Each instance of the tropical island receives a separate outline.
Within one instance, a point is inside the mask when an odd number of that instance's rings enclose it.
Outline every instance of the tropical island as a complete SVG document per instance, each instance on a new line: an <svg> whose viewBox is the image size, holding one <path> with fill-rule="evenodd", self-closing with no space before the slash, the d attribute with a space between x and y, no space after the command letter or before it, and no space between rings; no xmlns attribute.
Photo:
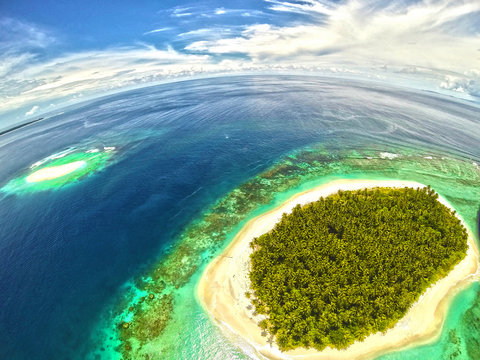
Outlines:
<svg viewBox="0 0 480 360"><path fill-rule="evenodd" d="M254 219L243 228L223 254L211 263L202 277L198 290L200 301L217 323L238 342L270 358L360 358L376 356L386 351L430 340L439 333L446 311L446 305L454 293L468 282L468 277L477 271L478 251L471 235L453 209L429 187L417 183L396 181L344 181L333 182L289 199L282 206Z"/></svg>
<svg viewBox="0 0 480 360"><path fill-rule="evenodd" d="M449 208L437 201L438 196L430 187L420 188L379 188L340 192L304 206L297 205L289 215L285 214L271 231L253 240L252 269L249 275L254 296L253 303L258 313L268 315L259 325L275 337L280 349L285 351L299 347L323 349L327 346L342 349L370 334L390 328L402 317L428 286L444 276L467 254L467 231Z"/></svg>

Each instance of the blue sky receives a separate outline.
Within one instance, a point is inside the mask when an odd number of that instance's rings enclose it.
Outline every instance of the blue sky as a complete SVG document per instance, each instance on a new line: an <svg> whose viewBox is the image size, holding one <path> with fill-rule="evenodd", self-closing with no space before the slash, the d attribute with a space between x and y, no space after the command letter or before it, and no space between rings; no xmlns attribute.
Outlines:
<svg viewBox="0 0 480 360"><path fill-rule="evenodd" d="M52 1L0 0L0 93L3 100L0 104L0 125L26 120L68 104L123 89L179 78L237 73L264 72L298 72L366 78L442 92L478 101L480 94L480 0L435 0L413 1L355 0L333 1L322 0L286 1L279 0L215 1L186 2L182 1Z"/></svg>

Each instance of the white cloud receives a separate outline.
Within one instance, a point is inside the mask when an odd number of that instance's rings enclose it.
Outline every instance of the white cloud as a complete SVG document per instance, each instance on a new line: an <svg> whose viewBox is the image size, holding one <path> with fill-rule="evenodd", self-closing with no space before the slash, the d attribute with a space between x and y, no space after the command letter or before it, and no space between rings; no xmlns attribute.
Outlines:
<svg viewBox="0 0 480 360"><path fill-rule="evenodd" d="M0 57L0 77L4 78L3 77L10 73L12 73L19 68L23 68L29 64L29 63L35 59L35 55L30 53L4 53L4 55Z"/></svg>
<svg viewBox="0 0 480 360"><path fill-rule="evenodd" d="M170 27L162 27L164 28L160 28L156 29L143 33L143 35L153 34L161 32L163 32L168 31L173 29Z"/></svg>
<svg viewBox="0 0 480 360"><path fill-rule="evenodd" d="M312 23L290 26L273 26L267 23L249 26L240 36L223 38L216 40L201 40L187 45L185 50L218 54L242 53L253 59L272 59L290 57L292 61L302 61L303 58L315 55L318 61L329 61L334 64L339 58L349 59L349 62L363 65L384 63L398 65L427 67L455 71L464 71L472 66L472 60L479 58L480 38L477 34L453 34L442 29L455 21L462 21L466 15L480 11L480 1L455 1L445 0L436 2L426 1L413 4L403 8L378 2L376 8L370 3L352 0L340 5L312 0L298 4L275 1L275 7L283 5L282 11L296 11L300 8L304 12L322 13L329 16L318 23Z"/></svg>
<svg viewBox="0 0 480 360"><path fill-rule="evenodd" d="M198 41L186 46L185 50L218 54L231 54L242 53L247 55L254 60L264 59L283 58L287 56L291 56L293 60L302 60L302 56L307 53L331 51L337 44L338 37L334 34L324 37L319 36L318 27L301 25L292 27L275 27L268 24L260 24L250 26L244 30L240 36L229 38L224 38L212 41Z"/></svg>
<svg viewBox="0 0 480 360"><path fill-rule="evenodd" d="M40 107L36 105L34 106L30 109L30 110L25 113L25 116L30 116L34 114L39 108Z"/></svg>
<svg viewBox="0 0 480 360"><path fill-rule="evenodd" d="M190 16L194 14L195 13L191 10L195 10L191 7L176 7L170 10L171 13L171 17L181 17Z"/></svg>
<svg viewBox="0 0 480 360"><path fill-rule="evenodd" d="M480 71L476 70L466 72L463 76L446 75L443 81L441 82L439 88L444 89L451 90L462 93L467 93L476 96L480 97Z"/></svg>
<svg viewBox="0 0 480 360"><path fill-rule="evenodd" d="M0 19L0 51L4 52L12 52L39 49L43 49L56 42L56 38L48 30L33 24L15 19L4 17Z"/></svg>
<svg viewBox="0 0 480 360"><path fill-rule="evenodd" d="M33 62L39 54L45 51L48 47L57 42L56 38L47 30L29 23L10 18L0 17L0 75L2 82L6 82L5 76L24 68ZM0 95L3 95L2 88L0 85Z"/></svg>
<svg viewBox="0 0 480 360"><path fill-rule="evenodd" d="M267 2L272 4L269 8L274 11L289 12L293 12L307 14L307 13L312 14L332 15L334 12L340 5L331 1L309 0L298 2L290 2L274 0L264 0Z"/></svg>
<svg viewBox="0 0 480 360"><path fill-rule="evenodd" d="M254 17L265 17L268 15L262 11L256 10L239 10L240 16L247 18Z"/></svg>
<svg viewBox="0 0 480 360"><path fill-rule="evenodd" d="M176 13L172 14L172 16L177 17L182 17L191 16L194 14L192 13L187 12L185 13Z"/></svg>
<svg viewBox="0 0 480 360"><path fill-rule="evenodd" d="M47 106L53 98L71 99L178 76L190 76L194 74L259 70L291 70L362 74L386 81L393 78L429 82L433 88L480 96L480 26L478 22L479 0L422 0L409 4L402 1L396 2L381 0L347 0L340 3L322 0L285 1L267 0L268 9L284 16L286 12L294 13L296 21L283 26L265 22L252 25L237 25L208 27L203 22L201 28L178 34L175 40L186 43L183 50L166 49L161 50L149 45L141 45L67 54L42 62L35 51L49 48L56 40L50 33L35 26L10 20L0 24L0 29L12 23L19 38L26 38L29 45L16 45L5 35L0 35L0 48L5 50L0 56L0 112L25 107L30 108L32 103ZM217 15L245 17L249 14L263 14L242 9L218 9L213 10ZM171 16L178 17L201 14L194 8L178 7L168 11ZM152 30L144 34L152 34L174 29L166 27Z"/></svg>
<svg viewBox="0 0 480 360"><path fill-rule="evenodd" d="M205 40L208 39L219 39L241 33L243 29L243 27L232 26L227 28L221 27L202 28L178 34L177 37L183 41L190 41L193 39L198 39L200 38Z"/></svg>

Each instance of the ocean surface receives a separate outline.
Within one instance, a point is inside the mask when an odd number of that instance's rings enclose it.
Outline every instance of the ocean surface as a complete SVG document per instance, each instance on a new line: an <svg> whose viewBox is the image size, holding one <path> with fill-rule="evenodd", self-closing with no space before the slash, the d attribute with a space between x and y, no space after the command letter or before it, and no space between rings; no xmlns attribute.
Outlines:
<svg viewBox="0 0 480 360"><path fill-rule="evenodd" d="M339 178L403 179L430 184L455 207L478 238L477 216L480 206L480 104L433 94L372 83L308 76L239 76L177 82L129 91L69 107L36 123L0 136L0 359L257 359L249 346L219 331L199 305L194 290L203 269L231 240L240 227L251 218L283 202L294 193ZM382 359L480 359L480 286L475 282L454 297L440 338L429 344L383 355ZM34 163L70 152L103 148L115 147L112 157L92 172L62 186L21 191L9 188L8 182L26 175ZM150 332L145 332L139 324L146 324Z"/></svg>

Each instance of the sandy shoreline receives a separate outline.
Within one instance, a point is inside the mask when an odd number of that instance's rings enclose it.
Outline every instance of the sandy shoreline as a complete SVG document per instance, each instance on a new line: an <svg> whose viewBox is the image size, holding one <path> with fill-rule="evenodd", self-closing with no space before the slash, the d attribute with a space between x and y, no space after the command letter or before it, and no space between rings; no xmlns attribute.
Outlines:
<svg viewBox="0 0 480 360"><path fill-rule="evenodd" d="M321 196L327 196L341 190L352 190L382 186L395 187L424 187L425 185L409 181L340 180L331 182L313 189L297 194L278 207L253 219L244 226L224 252L210 263L203 274L198 286L197 293L199 301L223 332L248 353L255 353L259 358L276 359L365 359L372 358L393 350L398 350L428 342L439 336L450 301L455 294L472 280L473 274L478 275L477 271L479 258L477 246L469 229L469 247L466 257L448 275L430 287L395 326L384 334L378 333L370 335L362 342L356 342L344 351L328 348L321 352L316 350L298 349L282 353L275 344L270 345L267 338L261 336L261 330L257 324L263 317L253 315L253 309L248 309L250 302L244 295L250 286L248 275L251 250L249 246L250 241L273 228L284 212L289 213L296 204L305 204L316 200ZM438 198L443 204L452 207L444 199Z"/></svg>

